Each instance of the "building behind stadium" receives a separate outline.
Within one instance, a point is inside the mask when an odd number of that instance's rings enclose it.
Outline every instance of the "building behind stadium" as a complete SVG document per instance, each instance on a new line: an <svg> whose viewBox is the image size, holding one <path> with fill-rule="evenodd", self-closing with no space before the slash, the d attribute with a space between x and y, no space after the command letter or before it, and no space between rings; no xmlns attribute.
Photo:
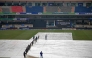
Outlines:
<svg viewBox="0 0 92 58"><path fill-rule="evenodd" d="M92 29L92 1L90 0L19 0L21 1L17 0L0 0L0 29L6 29L4 30L9 29L61 29L65 28L80 29Z"/></svg>

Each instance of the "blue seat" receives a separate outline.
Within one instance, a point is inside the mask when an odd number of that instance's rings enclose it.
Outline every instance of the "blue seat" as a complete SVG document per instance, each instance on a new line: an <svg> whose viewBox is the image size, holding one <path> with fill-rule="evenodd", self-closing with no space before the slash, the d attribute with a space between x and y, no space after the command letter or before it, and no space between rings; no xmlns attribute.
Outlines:
<svg viewBox="0 0 92 58"><path fill-rule="evenodd" d="M81 13L82 12L88 13L92 12L92 7L86 7L82 6L79 6L75 7L75 12Z"/></svg>
<svg viewBox="0 0 92 58"><path fill-rule="evenodd" d="M39 12L43 13L43 7L39 6L26 6L26 11L27 13L38 14Z"/></svg>
<svg viewBox="0 0 92 58"><path fill-rule="evenodd" d="M89 12L92 12L92 6L90 7L89 8Z"/></svg>

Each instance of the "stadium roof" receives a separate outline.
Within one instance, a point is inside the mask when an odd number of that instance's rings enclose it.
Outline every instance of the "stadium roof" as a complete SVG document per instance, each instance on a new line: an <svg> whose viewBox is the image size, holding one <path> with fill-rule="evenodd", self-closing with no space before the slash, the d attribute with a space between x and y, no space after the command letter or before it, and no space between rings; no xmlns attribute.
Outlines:
<svg viewBox="0 0 92 58"><path fill-rule="evenodd" d="M92 1L92 0L0 0L1 1Z"/></svg>

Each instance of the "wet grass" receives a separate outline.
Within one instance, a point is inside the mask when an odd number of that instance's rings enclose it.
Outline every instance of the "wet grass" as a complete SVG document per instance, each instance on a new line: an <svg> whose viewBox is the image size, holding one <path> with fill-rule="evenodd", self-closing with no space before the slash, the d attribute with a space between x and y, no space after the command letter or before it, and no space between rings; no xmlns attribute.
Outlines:
<svg viewBox="0 0 92 58"><path fill-rule="evenodd" d="M0 39L3 40L1 39L6 40L28 40L29 39L34 35L39 32L72 32L73 40L92 40L92 30L0 30Z"/></svg>

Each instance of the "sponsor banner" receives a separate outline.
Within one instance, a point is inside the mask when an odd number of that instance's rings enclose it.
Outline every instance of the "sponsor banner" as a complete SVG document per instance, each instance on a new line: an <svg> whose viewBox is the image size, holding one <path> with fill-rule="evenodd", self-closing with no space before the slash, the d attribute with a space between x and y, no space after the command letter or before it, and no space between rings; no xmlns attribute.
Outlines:
<svg viewBox="0 0 92 58"><path fill-rule="evenodd" d="M21 27L18 29L25 30L29 30L31 28L25 27Z"/></svg>
<svg viewBox="0 0 92 58"><path fill-rule="evenodd" d="M92 18L90 18L88 19L92 21Z"/></svg>
<svg viewBox="0 0 92 58"><path fill-rule="evenodd" d="M55 13L51 13L54 14L70 14L66 12L53 12Z"/></svg>
<svg viewBox="0 0 92 58"><path fill-rule="evenodd" d="M28 14L33 14L31 13L25 13Z"/></svg>
<svg viewBox="0 0 92 58"><path fill-rule="evenodd" d="M38 14L40 15L44 13L39 12Z"/></svg>
<svg viewBox="0 0 92 58"><path fill-rule="evenodd" d="M62 30L76 30L76 28L62 28Z"/></svg>
<svg viewBox="0 0 92 58"><path fill-rule="evenodd" d="M84 13L87 15L92 15L92 13Z"/></svg>
<svg viewBox="0 0 92 58"><path fill-rule="evenodd" d="M21 12L23 13L15 13L18 14L40 14L38 15L44 14L42 12L34 13L36 12L32 13L25 13Z"/></svg>
<svg viewBox="0 0 92 58"><path fill-rule="evenodd" d="M29 20L29 18L15 18L12 20Z"/></svg>
<svg viewBox="0 0 92 58"><path fill-rule="evenodd" d="M75 15L92 15L92 13L89 13L82 12L78 13L75 13Z"/></svg>
<svg viewBox="0 0 92 58"><path fill-rule="evenodd" d="M48 15L57 14L70 15L92 15L92 13L81 12L77 13L79 12L76 13L66 12L52 12L54 13L48 12L44 13L40 12L36 13L38 12L28 13L24 12L18 13L20 12L14 13L10 13L6 12L8 13L0 13L1 14L14 14L18 15L23 14L30 14L28 15L32 14L36 14L40 15L47 14Z"/></svg>
<svg viewBox="0 0 92 58"><path fill-rule="evenodd" d="M22 12L19 14L26 14L26 12Z"/></svg>

